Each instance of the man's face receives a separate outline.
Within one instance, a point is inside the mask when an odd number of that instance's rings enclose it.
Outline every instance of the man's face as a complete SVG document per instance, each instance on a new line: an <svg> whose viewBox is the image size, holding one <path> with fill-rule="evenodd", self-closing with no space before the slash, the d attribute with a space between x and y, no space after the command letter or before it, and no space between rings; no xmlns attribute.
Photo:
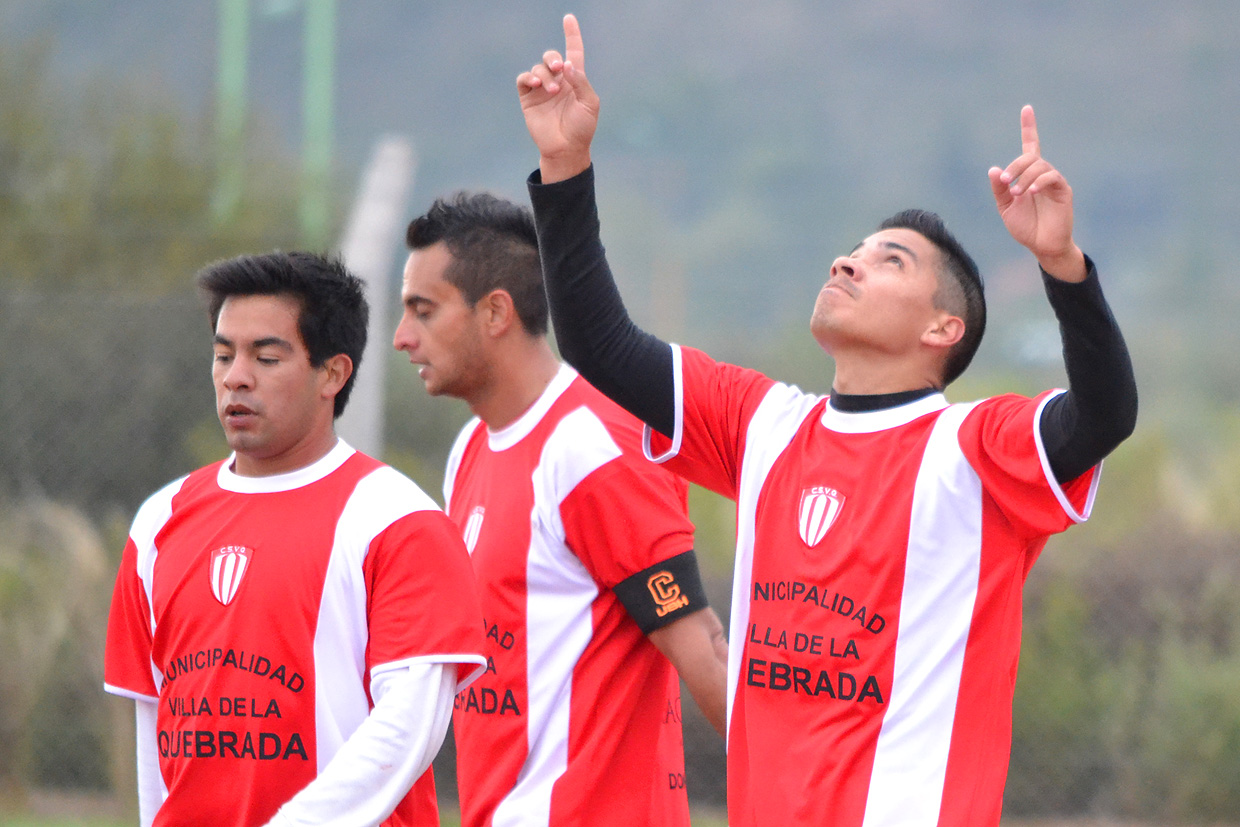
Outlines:
<svg viewBox="0 0 1240 827"><path fill-rule="evenodd" d="M299 302L290 296L231 296L224 301L215 327L213 373L217 410L228 444L237 453L236 472L243 475L256 476L280 473L302 467L320 457L324 444L332 438L333 401L339 385L326 367L312 368L309 353L298 330Z"/></svg>
<svg viewBox="0 0 1240 827"><path fill-rule="evenodd" d="M834 355L853 345L896 355L916 349L923 334L943 312L934 308L939 252L930 241L915 231L903 228L882 230L866 238L849 255L836 258L830 270L830 277L817 296L811 320L811 331L819 345Z"/></svg>
<svg viewBox="0 0 1240 827"><path fill-rule="evenodd" d="M431 395L447 395L470 401L488 384L489 371L484 353L485 341L477 309L469 306L461 292L443 277L452 262L451 253L442 241L411 253L405 266L402 289L403 313L392 343L396 349L407 353Z"/></svg>

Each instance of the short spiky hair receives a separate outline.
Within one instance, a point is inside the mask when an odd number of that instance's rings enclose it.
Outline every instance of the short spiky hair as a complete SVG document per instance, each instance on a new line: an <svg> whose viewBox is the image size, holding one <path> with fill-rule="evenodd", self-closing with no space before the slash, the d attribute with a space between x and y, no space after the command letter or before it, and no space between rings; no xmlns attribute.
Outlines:
<svg viewBox="0 0 1240 827"><path fill-rule="evenodd" d="M353 372L334 399L334 416L338 417L343 413L359 370L366 342L369 310L361 280L348 271L341 260L306 252L274 253L244 256L212 263L198 273L197 283L207 296L209 317L214 331L224 301L231 296L269 295L286 295L297 300L300 306L298 327L313 367L321 367L327 359L341 353L351 357Z"/></svg>
<svg viewBox="0 0 1240 827"><path fill-rule="evenodd" d="M940 253L939 285L934 295L935 307L961 317L965 324L965 331L961 340L949 351L944 367L943 387L947 386L962 374L971 362L980 344L986 325L986 307L982 279L976 263L959 242L947 229L943 219L934 212L909 208L887 219L879 225L879 230L902 228L917 232L931 242Z"/></svg>
<svg viewBox="0 0 1240 827"><path fill-rule="evenodd" d="M492 290L503 289L512 297L514 308L525 332L535 336L546 334L548 329L548 308L544 289L534 221L529 209L487 193L460 192L449 197L436 199L427 213L413 220L408 226L406 240L410 250L421 250L443 240L453 258L444 278L460 291L471 307Z"/></svg>

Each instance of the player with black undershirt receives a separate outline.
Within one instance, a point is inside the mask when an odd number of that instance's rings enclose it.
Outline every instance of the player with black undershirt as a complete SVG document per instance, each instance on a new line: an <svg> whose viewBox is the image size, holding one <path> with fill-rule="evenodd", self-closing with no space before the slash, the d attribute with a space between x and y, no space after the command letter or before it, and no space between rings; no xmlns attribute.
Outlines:
<svg viewBox="0 0 1240 827"><path fill-rule="evenodd" d="M575 18L567 16L565 56L553 51L517 80L523 113L541 158L530 187L557 340L565 357L593 384L647 423L646 453L678 473L738 501L738 533L729 665L728 744L729 822L735 827L754 825L998 825L1010 746L1011 707L1020 642L1021 588L1047 537L1089 517L1101 462L1135 427L1137 393L1127 349L1101 292L1096 269L1073 240L1073 193L1062 175L1042 157L1032 108L1021 110L1022 155L988 174L996 206L1009 233L1038 259L1048 298L1061 327L1069 388L1028 398L1012 394L951 406L941 391L968 366L985 326L985 305L976 265L933 213L902 211L834 263L812 313L811 332L835 365L830 396L814 396L686 347L665 344L632 325L615 288L600 241L590 151L600 103L585 75L583 42Z"/></svg>

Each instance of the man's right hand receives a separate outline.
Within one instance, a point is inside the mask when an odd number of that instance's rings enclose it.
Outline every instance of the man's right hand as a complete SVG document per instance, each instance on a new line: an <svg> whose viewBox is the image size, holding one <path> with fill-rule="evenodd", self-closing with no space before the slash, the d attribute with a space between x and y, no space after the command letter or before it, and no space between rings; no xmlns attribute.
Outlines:
<svg viewBox="0 0 1240 827"><path fill-rule="evenodd" d="M599 99L585 75L583 43L577 19L571 14L564 17L565 53L563 57L557 51L547 51L539 64L518 76L517 85L520 102L529 132L539 150L541 177L544 184L554 183L578 175L590 166L590 146L598 121Z"/></svg>

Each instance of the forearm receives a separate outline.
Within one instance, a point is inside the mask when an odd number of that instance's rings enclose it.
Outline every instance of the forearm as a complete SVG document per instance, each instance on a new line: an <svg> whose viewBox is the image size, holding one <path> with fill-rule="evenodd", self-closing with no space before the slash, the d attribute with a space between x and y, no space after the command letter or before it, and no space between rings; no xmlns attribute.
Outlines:
<svg viewBox="0 0 1240 827"><path fill-rule="evenodd" d="M706 718L720 734L726 737L726 695L728 646L721 623L713 610L706 607L668 626L649 633L650 640L673 664L693 699Z"/></svg>
<svg viewBox="0 0 1240 827"><path fill-rule="evenodd" d="M269 824L275 827L377 824L391 812L436 756L448 728L456 684L456 667L448 663L418 664L376 676L371 686L376 706L317 777L284 805Z"/></svg>
<svg viewBox="0 0 1240 827"><path fill-rule="evenodd" d="M1076 478L1099 462L1133 432L1137 411L1137 392L1132 363L1123 337L1104 297L1093 264L1089 262L1087 279L1079 283L1068 283L1042 273L1047 294L1060 326L1069 391L1053 399L1045 407L1039 426L1049 462L1057 480L1063 484Z"/></svg>
<svg viewBox="0 0 1240 827"><path fill-rule="evenodd" d="M529 187L538 233L541 261L558 345L564 358L591 384L659 432L671 437L674 426L674 387L672 357L669 345L637 327L628 315L609 268L600 238L592 167L573 178L552 184L541 185L538 172L531 176Z"/></svg>

